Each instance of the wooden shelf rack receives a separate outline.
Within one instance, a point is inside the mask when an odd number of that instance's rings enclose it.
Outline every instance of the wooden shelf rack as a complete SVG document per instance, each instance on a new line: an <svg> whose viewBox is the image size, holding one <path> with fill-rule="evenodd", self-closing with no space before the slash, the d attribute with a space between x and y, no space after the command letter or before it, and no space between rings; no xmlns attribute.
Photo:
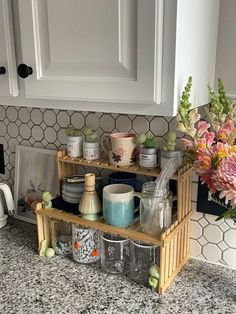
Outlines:
<svg viewBox="0 0 236 314"><path fill-rule="evenodd" d="M42 240L47 240L50 246L51 241L50 226L50 219L62 220L69 223L85 226L125 237L135 240L140 240L144 242L158 245L160 248L160 276L158 292L162 294L168 287L186 262L189 256L190 223L191 219L192 169L190 166L184 166L174 175L172 179L177 181L177 215L171 226L166 231L162 233L160 238L147 234L143 233L140 228L139 221L126 228L121 228L109 225L107 225L102 217L96 221L91 221L81 218L81 215L75 215L55 208L51 209L43 209L40 203L37 205L36 210L38 233L38 238L39 248ZM157 177L160 173L159 169L147 170L136 165L128 167L118 167L109 164L105 157L97 161L88 161L81 158L74 159L67 156L65 151L59 151L57 155L58 173L59 178L70 175L77 174L77 166L81 165L118 171L123 171Z"/></svg>

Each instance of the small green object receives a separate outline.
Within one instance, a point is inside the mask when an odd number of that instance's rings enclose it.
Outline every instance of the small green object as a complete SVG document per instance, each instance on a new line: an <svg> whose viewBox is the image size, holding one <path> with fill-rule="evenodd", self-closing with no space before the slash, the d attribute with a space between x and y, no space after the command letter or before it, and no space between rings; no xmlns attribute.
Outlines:
<svg viewBox="0 0 236 314"><path fill-rule="evenodd" d="M143 147L146 148L155 148L157 146L156 143L155 139L153 138L147 138L145 142L143 143Z"/></svg>
<svg viewBox="0 0 236 314"><path fill-rule="evenodd" d="M48 241L44 240L41 242L41 246L39 254L41 256L45 256L45 255L47 248L47 242Z"/></svg>
<svg viewBox="0 0 236 314"><path fill-rule="evenodd" d="M159 275L160 271L159 267L155 264L151 265L149 269L149 273L151 277L155 277L155 278L159 279Z"/></svg>
<svg viewBox="0 0 236 314"><path fill-rule="evenodd" d="M159 281L157 278L151 276L149 279L149 285L154 288L157 288Z"/></svg>
<svg viewBox="0 0 236 314"><path fill-rule="evenodd" d="M146 141L147 137L144 133L140 133L142 134L138 134L137 139L137 143L140 145L144 143Z"/></svg>
<svg viewBox="0 0 236 314"><path fill-rule="evenodd" d="M93 131L89 126L85 125L82 130L83 132L86 136L89 135L93 133Z"/></svg>
<svg viewBox="0 0 236 314"><path fill-rule="evenodd" d="M86 142L91 143L98 143L99 141L98 136L95 132L91 132L93 133L86 135Z"/></svg>
<svg viewBox="0 0 236 314"><path fill-rule="evenodd" d="M45 254L46 257L53 257L55 254L54 249L52 248L47 248Z"/></svg>
<svg viewBox="0 0 236 314"><path fill-rule="evenodd" d="M43 208L50 209L52 208L52 203L51 201L53 198L50 192L45 192L47 191L43 192L41 196L42 200Z"/></svg>
<svg viewBox="0 0 236 314"><path fill-rule="evenodd" d="M66 130L66 135L69 136L79 136L81 135L81 131L78 129L72 127L68 127Z"/></svg>
<svg viewBox="0 0 236 314"><path fill-rule="evenodd" d="M165 146L163 148L164 151L174 151L176 146L176 134L175 132L171 132L171 131L167 133L166 136L166 142L167 142Z"/></svg>

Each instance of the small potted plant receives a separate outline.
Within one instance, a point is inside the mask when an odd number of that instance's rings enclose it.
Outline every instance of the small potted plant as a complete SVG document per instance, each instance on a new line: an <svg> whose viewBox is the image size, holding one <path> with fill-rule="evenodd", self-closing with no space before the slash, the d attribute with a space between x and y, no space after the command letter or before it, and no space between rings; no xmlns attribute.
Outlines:
<svg viewBox="0 0 236 314"><path fill-rule="evenodd" d="M90 127L86 125L82 130L85 136L85 140L83 143L83 158L87 160L95 160L100 158L100 148L99 137L96 132L93 131Z"/></svg>
<svg viewBox="0 0 236 314"><path fill-rule="evenodd" d="M157 143L155 138L150 135L150 134L151 133L147 134L142 133L137 136L137 143L139 146L139 164L141 167L152 168L159 166L159 151Z"/></svg>
<svg viewBox="0 0 236 314"><path fill-rule="evenodd" d="M178 166L180 167L182 166L183 158L183 152L175 149L176 147L176 133L172 131L169 131L166 135L166 143L161 152L161 168L163 168L165 163L170 159L172 158L176 160L178 160Z"/></svg>

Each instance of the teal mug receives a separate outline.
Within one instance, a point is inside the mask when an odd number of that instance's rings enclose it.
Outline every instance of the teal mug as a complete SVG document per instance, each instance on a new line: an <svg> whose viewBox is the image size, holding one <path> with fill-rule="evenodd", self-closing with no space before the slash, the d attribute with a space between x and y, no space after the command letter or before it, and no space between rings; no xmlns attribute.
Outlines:
<svg viewBox="0 0 236 314"><path fill-rule="evenodd" d="M125 184L112 184L107 186L103 190L103 210L104 218L106 223L112 225L119 227L126 227L134 221L135 212L134 199L135 195L140 198L140 193L135 192L132 186Z"/></svg>

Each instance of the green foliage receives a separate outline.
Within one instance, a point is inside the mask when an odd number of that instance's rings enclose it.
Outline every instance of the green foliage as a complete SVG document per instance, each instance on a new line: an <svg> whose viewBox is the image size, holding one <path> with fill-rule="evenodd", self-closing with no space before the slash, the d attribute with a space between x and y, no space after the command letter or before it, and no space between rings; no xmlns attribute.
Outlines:
<svg viewBox="0 0 236 314"><path fill-rule="evenodd" d="M190 76L187 83L181 96L179 108L178 109L179 121L181 121L184 125L188 124L189 120L188 116L188 112L191 110L192 106L189 99L192 85L192 77Z"/></svg>

